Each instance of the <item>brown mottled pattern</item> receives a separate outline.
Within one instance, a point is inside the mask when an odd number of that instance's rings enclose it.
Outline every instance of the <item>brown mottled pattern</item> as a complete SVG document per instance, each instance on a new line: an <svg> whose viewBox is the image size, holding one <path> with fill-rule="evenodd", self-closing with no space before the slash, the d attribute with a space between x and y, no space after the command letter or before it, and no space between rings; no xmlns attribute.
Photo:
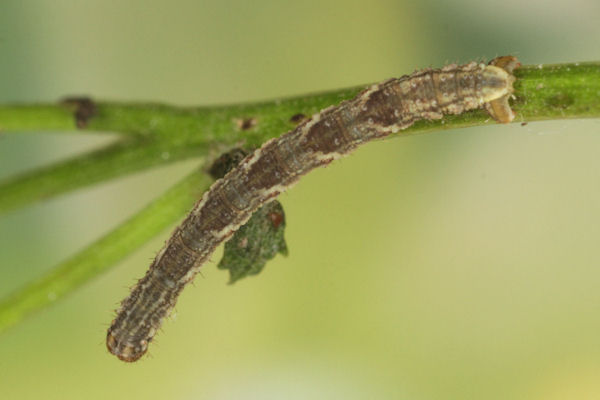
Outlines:
<svg viewBox="0 0 600 400"><path fill-rule="evenodd" d="M473 62L462 66L450 65L439 70L429 69L371 86L353 99L322 111L281 137L268 141L222 178L214 183L171 237L151 265L148 271L122 303L117 315L108 331L107 344L109 351L124 361L135 361L141 357L164 319L175 305L178 295L187 283L191 281L217 246L231 236L261 206L295 183L304 174L349 153L361 144L406 128L419 119L440 119L445 114L457 114L484 106L498 122L511 122L513 115L507 101L511 94L514 78L510 73L518 64L514 56L496 58L488 65Z"/></svg>

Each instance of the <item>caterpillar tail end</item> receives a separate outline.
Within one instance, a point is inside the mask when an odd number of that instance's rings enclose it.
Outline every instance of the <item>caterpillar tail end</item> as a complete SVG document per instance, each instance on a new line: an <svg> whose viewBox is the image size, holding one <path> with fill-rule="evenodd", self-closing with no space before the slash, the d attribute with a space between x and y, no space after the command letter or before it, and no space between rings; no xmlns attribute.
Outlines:
<svg viewBox="0 0 600 400"><path fill-rule="evenodd" d="M489 65L495 66L501 68L509 74L509 80L508 85L509 89L507 94L499 98L486 103L485 107L488 113L499 123L508 123L512 122L515 116L515 112L511 108L509 104L509 99L512 97L513 89L512 85L516 79L512 73L514 69L518 68L521 64L515 56L499 56L490 61Z"/></svg>

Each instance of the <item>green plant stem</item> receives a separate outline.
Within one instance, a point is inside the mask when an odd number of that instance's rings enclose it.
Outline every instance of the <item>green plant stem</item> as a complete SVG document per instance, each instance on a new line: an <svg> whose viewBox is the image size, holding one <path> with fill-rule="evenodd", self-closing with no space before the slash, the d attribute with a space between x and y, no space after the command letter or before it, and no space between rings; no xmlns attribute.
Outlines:
<svg viewBox="0 0 600 400"><path fill-rule="evenodd" d="M4 299L0 303L0 332L17 323L27 315L50 304L114 265L157 234L176 222L189 210L201 194L212 183L212 179L200 171L196 171L179 182L126 222L76 255L57 266L48 273Z"/></svg>
<svg viewBox="0 0 600 400"><path fill-rule="evenodd" d="M173 144L183 139L190 140L235 142L243 139L257 145L290 129L295 125L288 120L291 116L300 113L309 116L328 106L337 104L356 95L364 86L314 94L279 100L225 106L188 108L156 104L103 102L98 104L97 115L90 120L88 130L117 132L124 134L166 136ZM600 62L547 65L527 65L516 69L515 95L518 99L512 106L524 120L600 117ZM75 129L74 119L67 106L60 104L32 105L0 105L0 132L69 130ZM477 111L463 114L460 126L480 124L482 116L488 115ZM259 124L248 132L236 128L235 120L248 117L256 118ZM431 125L447 129L453 128L456 118L447 117L444 121L430 121ZM420 126L415 126L397 134L403 135L424 130Z"/></svg>
<svg viewBox="0 0 600 400"><path fill-rule="evenodd" d="M75 119L71 111L67 108L58 104L9 105L0 105L0 132L33 131L70 131L76 129Z"/></svg>
<svg viewBox="0 0 600 400"><path fill-rule="evenodd" d="M578 118L600 118L600 63L576 63L571 64L526 66L516 70L515 94L516 98L513 107L524 121Z"/></svg>
<svg viewBox="0 0 600 400"><path fill-rule="evenodd" d="M184 108L155 104L97 103L95 115L84 130L117 132L123 135L122 141L86 155L16 177L0 185L0 212L155 165L177 161L191 156L208 158L233 145L243 145L249 148L257 147L267 140L285 133L296 125L289 118L298 114L309 116L324 108L355 96L363 88L353 88L274 101L218 107ZM160 197L130 220L33 283L17 291L0 303L0 331L16 323L30 313L43 307L80 286L111 266L181 217L210 185L209 178L198 172L189 176ZM516 122L555 119L600 117L600 62L541 66L524 66L516 70L515 97L513 108L517 114ZM71 108L61 104L51 105L0 105L0 132L12 133L28 131L77 130ZM435 121L420 121L404 131L398 132L398 136L494 123L484 111L477 110ZM241 121L249 118L255 120L257 125L243 130Z"/></svg>
<svg viewBox="0 0 600 400"><path fill-rule="evenodd" d="M205 145L198 144L187 147L179 146L170 149L168 145L160 141L141 141L132 139L121 141L99 150L41 168L14 178L0 184L0 214L9 210L42 200L76 189L148 168L170 163L174 159L178 160L208 153Z"/></svg>

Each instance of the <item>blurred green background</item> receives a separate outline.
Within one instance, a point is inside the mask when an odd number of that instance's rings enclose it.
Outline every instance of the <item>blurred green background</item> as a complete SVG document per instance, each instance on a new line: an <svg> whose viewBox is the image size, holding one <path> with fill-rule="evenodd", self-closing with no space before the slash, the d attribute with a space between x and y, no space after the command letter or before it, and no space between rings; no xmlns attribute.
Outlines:
<svg viewBox="0 0 600 400"><path fill-rule="evenodd" d="M546 122L449 131L369 144L352 156L309 175L280 199L287 212L289 258L278 257L258 276L227 286L227 272L216 270L220 249L179 301L176 316L166 323L146 358L132 365L120 362L104 350L105 331L118 304L169 235L169 229L96 280L0 336L0 397L4 399L522 399L600 399L600 158L599 120ZM187 105L217 104L265 99L357 85L409 73L419 68L515 53L524 64L600 60L600 4L596 0L550 1L367 1L329 0L290 2L267 0L206 1L4 0L0 3L0 102L52 101L66 95L86 94L102 99L159 101ZM106 233L198 165L194 160L122 178L0 216L0 295L6 295ZM0 179L111 142L112 135L40 134L0 135Z"/></svg>

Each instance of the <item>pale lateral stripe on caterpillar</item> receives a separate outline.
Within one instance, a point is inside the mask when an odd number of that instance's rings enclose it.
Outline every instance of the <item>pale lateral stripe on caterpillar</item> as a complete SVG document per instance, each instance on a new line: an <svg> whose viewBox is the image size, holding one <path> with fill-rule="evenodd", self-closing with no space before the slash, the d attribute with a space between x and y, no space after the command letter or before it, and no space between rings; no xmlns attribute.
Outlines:
<svg viewBox="0 0 600 400"><path fill-rule="evenodd" d="M514 76L512 72L519 64L515 57L505 56L494 59L488 65L474 62L460 66L449 65L441 69L429 69L371 86L355 97L336 106L325 109L286 134L268 141L222 178L215 182L176 230L156 257L145 276L137 283L127 298L123 300L107 334L107 346L110 352L126 362L136 361L142 356L163 320L175 305L178 295L187 283L191 281L217 246L231 236L261 206L294 184L300 177L313 169L348 154L361 144L407 128L419 119L440 119L445 114L456 114L483 107L500 123L512 122L514 115L507 102L513 91Z"/></svg>

